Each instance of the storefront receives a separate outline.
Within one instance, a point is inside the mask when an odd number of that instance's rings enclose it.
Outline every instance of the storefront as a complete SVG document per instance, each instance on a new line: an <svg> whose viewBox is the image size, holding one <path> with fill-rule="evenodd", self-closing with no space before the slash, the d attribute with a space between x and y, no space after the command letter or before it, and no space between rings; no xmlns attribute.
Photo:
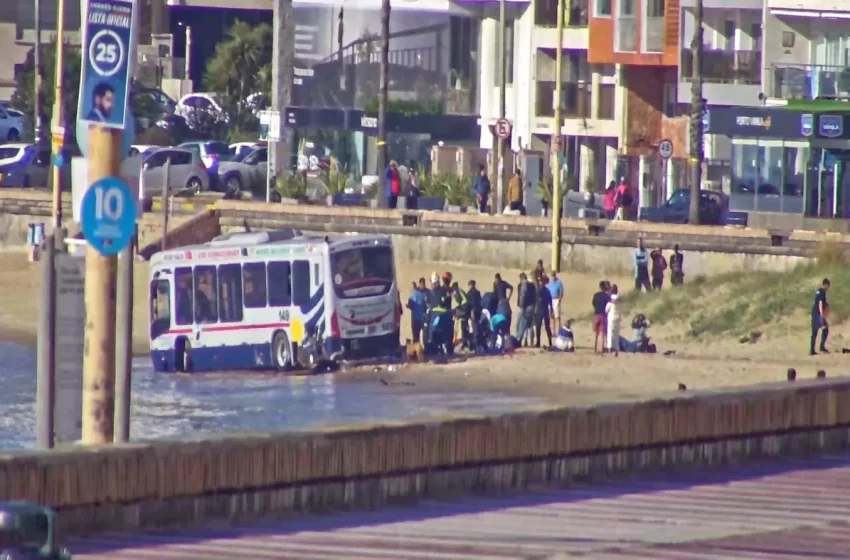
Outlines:
<svg viewBox="0 0 850 560"><path fill-rule="evenodd" d="M822 112L762 107L734 107L711 110L707 117L707 133L725 135L732 141L730 204L734 210L747 211L796 213L809 216L850 218L850 201L848 197L850 177L845 171L850 161L850 113L832 111Z"/></svg>

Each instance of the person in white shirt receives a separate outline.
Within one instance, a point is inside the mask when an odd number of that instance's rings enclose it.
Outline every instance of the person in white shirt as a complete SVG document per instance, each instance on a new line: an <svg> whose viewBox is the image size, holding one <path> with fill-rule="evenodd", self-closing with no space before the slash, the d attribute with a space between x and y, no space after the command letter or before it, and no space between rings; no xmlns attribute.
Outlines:
<svg viewBox="0 0 850 560"><path fill-rule="evenodd" d="M611 289L609 302L606 305L606 316L607 330L606 345L609 353L613 352L617 358L619 350L620 326L621 318L618 300L618 288L615 284Z"/></svg>

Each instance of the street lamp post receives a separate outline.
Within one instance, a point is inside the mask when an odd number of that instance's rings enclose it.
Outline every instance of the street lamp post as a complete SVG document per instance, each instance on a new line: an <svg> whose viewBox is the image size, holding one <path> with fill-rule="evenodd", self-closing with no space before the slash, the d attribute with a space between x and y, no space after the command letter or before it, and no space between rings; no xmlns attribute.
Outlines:
<svg viewBox="0 0 850 560"><path fill-rule="evenodd" d="M52 117L52 130L53 134L64 136L65 132L64 128L65 124L63 96L64 52L65 0L58 0L57 15L57 25L54 84L54 105ZM62 226L61 168L53 165L53 222L54 230L59 230Z"/></svg>

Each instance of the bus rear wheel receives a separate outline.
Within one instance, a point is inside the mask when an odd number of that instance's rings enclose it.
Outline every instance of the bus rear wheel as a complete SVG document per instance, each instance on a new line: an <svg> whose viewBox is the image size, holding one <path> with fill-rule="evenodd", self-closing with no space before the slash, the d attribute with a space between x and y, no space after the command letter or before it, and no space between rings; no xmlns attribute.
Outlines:
<svg viewBox="0 0 850 560"><path fill-rule="evenodd" d="M283 332L277 332L274 336L272 343L271 352L272 364L277 371L284 372L290 371L293 367L292 348L287 335Z"/></svg>

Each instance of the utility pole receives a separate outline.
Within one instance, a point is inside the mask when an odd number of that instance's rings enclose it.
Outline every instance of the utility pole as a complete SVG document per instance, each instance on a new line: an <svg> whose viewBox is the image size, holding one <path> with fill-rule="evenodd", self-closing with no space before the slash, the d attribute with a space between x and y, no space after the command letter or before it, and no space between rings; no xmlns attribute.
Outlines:
<svg viewBox="0 0 850 560"><path fill-rule="evenodd" d="M34 0L34 89L35 93L34 100L34 135L36 146L43 147L45 143L44 121L44 113L43 76L44 72L41 49L41 0Z"/></svg>
<svg viewBox="0 0 850 560"><path fill-rule="evenodd" d="M292 0L273 0L273 34L272 87L272 111L277 113L285 120L286 110L292 102L293 73L295 42L294 44L295 29ZM273 160L275 175L290 167L289 156L293 138L291 126L281 127L281 139L274 143L274 149L269 155Z"/></svg>
<svg viewBox="0 0 850 560"><path fill-rule="evenodd" d="M499 58L499 94L500 98L499 113L499 118L503 120L506 116L506 72L507 68L506 61L506 0L500 0L499 7L499 32L498 36L499 50L498 54ZM505 188L504 157L504 139L499 138L497 148L496 171L496 213L500 214L504 206Z"/></svg>
<svg viewBox="0 0 850 560"><path fill-rule="evenodd" d="M117 261L116 256L105 256L90 247L86 252L85 291L85 307L86 311L84 368L83 375L83 428L82 441L84 445L100 445L113 443L114 438L115 384L116 283ZM121 158L121 132L100 126L90 126L88 152L88 182L93 185L102 179L118 176Z"/></svg>
<svg viewBox="0 0 850 560"><path fill-rule="evenodd" d="M386 130L386 117L388 97L390 24L391 5L389 0L382 0L381 18L382 32L379 85L378 108L377 168L376 173L379 178L383 179L388 161ZM386 196L378 196L379 207L385 207L387 203ZM378 189L384 188L385 180L378 181Z"/></svg>
<svg viewBox="0 0 850 560"><path fill-rule="evenodd" d="M555 97L553 139L556 149L553 153L555 161L552 163L553 175L552 202L552 270L560 271L561 234L560 230L561 216L561 170L558 155L562 147L561 140L562 120L561 116L562 76L562 59L564 23L564 0L558 0L557 15L557 41L555 79Z"/></svg>
<svg viewBox="0 0 850 560"><path fill-rule="evenodd" d="M170 173L171 162L169 156L164 164L163 169L164 182L162 188L162 197L161 201L162 207L162 216L163 230L161 242L161 251L166 251L167 245L169 206L170 197L169 195Z"/></svg>
<svg viewBox="0 0 850 560"><path fill-rule="evenodd" d="M694 9L695 29L691 46L692 54L692 93L690 123L690 151L691 173L689 223L694 225L699 224L699 207L702 171L702 166L704 158L703 133L703 113L705 108L703 98L702 73L703 35L703 0L696 0Z"/></svg>
<svg viewBox="0 0 850 560"><path fill-rule="evenodd" d="M52 117L52 134L60 134L64 137L65 132L64 127L65 123L63 94L64 54L65 0L58 0L57 15L57 24L54 91L54 105ZM53 165L53 221L54 231L62 228L62 201L61 178L61 167Z"/></svg>

